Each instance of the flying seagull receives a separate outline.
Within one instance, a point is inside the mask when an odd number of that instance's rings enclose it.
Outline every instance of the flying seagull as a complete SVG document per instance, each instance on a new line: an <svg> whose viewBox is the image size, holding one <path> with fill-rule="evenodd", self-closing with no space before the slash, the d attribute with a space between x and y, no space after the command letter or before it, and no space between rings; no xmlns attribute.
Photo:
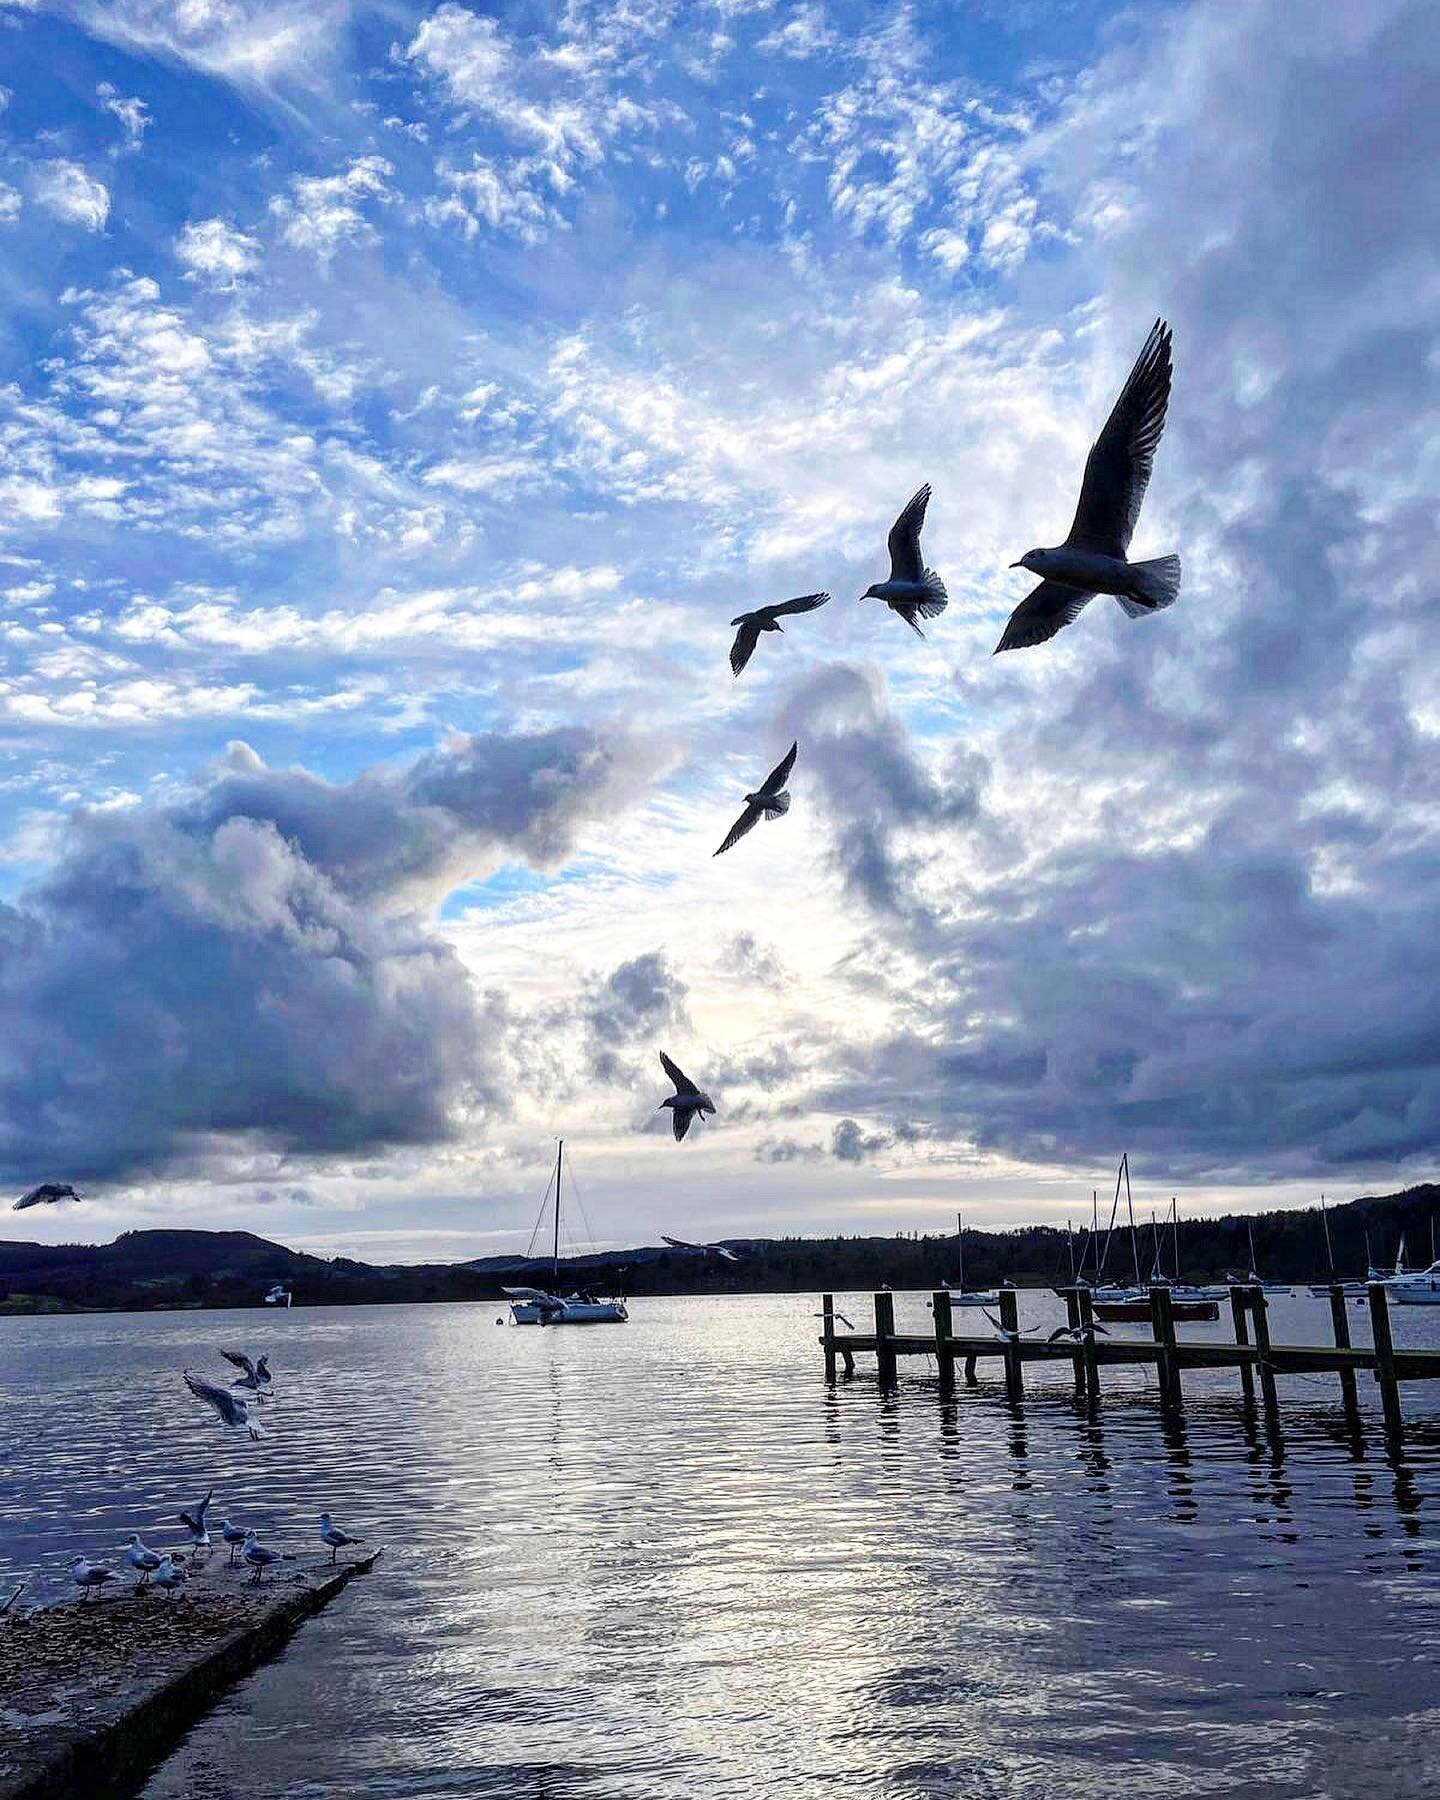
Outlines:
<svg viewBox="0 0 1440 1800"><path fill-rule="evenodd" d="M852 1331L856 1329L852 1322L842 1313L837 1310L830 1316ZM814 1313L812 1316L823 1320L827 1316L823 1313Z"/></svg>
<svg viewBox="0 0 1440 1800"><path fill-rule="evenodd" d="M737 1263L742 1260L740 1255L726 1246L718 1243L694 1243L676 1238L667 1234L661 1234L663 1243L675 1249L706 1255L713 1255L728 1262Z"/></svg>
<svg viewBox="0 0 1440 1800"><path fill-rule="evenodd" d="M1022 1336L1033 1334L1037 1328L1021 1328L1014 1330L1009 1329L987 1309L982 1308L983 1315L993 1326L996 1339L1006 1345L1018 1344Z"/></svg>
<svg viewBox="0 0 1440 1800"><path fill-rule="evenodd" d="M232 1381L231 1386L249 1390L259 1397L270 1392L272 1380L268 1366L268 1355L263 1355L255 1363L245 1354L223 1349L220 1354L234 1366L241 1369L244 1373Z"/></svg>
<svg viewBox="0 0 1440 1800"><path fill-rule="evenodd" d="M920 534L931 493L928 482L912 497L893 525L887 540L891 563L889 580L871 585L861 599L873 597L882 600L922 638L926 635L917 621L921 618L930 619L944 611L948 603L946 585L935 571L924 566L920 545Z"/></svg>
<svg viewBox="0 0 1440 1800"><path fill-rule="evenodd" d="M671 1108L674 1136L677 1142L684 1138L694 1117L716 1112L713 1101L688 1078L664 1051L659 1053L663 1069L676 1088L676 1093L662 1101L661 1108Z"/></svg>
<svg viewBox="0 0 1440 1800"><path fill-rule="evenodd" d="M365 1542L362 1538L353 1536L336 1525L328 1511L320 1513L320 1537L331 1549L331 1559L332 1564L336 1561L338 1548Z"/></svg>
<svg viewBox="0 0 1440 1800"><path fill-rule="evenodd" d="M71 1578L82 1590L82 1604L90 1592L118 1578L116 1571L105 1565L90 1562L82 1556L76 1556L70 1563Z"/></svg>
<svg viewBox="0 0 1440 1800"><path fill-rule="evenodd" d="M1126 559L1165 422L1172 378L1171 331L1162 319L1156 321L1086 462L1079 503L1067 540L1059 547L1032 549L1010 567L1023 567L1042 577L1041 583L1016 608L994 653L1042 644L1072 622L1095 594L1112 594L1129 617L1136 618L1168 608L1178 596L1182 567L1177 554L1135 564Z"/></svg>
<svg viewBox="0 0 1440 1800"><path fill-rule="evenodd" d="M826 591L802 596L739 615L729 622L739 629L730 652L730 662L734 676L738 677L751 659L761 634L767 632L784 632L778 621L781 617L807 613L826 605L832 596Z"/></svg>
<svg viewBox="0 0 1440 1800"><path fill-rule="evenodd" d="M728 850L754 827L761 817L771 819L780 817L788 812L792 799L785 787L798 753L798 740L765 779L759 788L745 796L745 808L713 856L718 856Z"/></svg>
<svg viewBox="0 0 1440 1800"><path fill-rule="evenodd" d="M213 1487L193 1511L184 1510L179 1515L179 1521L189 1529L194 1547L209 1549L212 1545L206 1522L206 1513L213 1497Z"/></svg>
<svg viewBox="0 0 1440 1800"><path fill-rule="evenodd" d="M47 1182L32 1188L15 1201L12 1210L22 1210L38 1205L55 1203L68 1200L79 1201L82 1197L73 1186L67 1183Z"/></svg>
<svg viewBox="0 0 1440 1800"><path fill-rule="evenodd" d="M263 1427L250 1420L247 1402L226 1390L185 1370L184 1379L192 1394L212 1407L225 1425L230 1429L245 1429L252 1440L257 1440L265 1435Z"/></svg>
<svg viewBox="0 0 1440 1800"><path fill-rule="evenodd" d="M1047 1344L1053 1344L1065 1337L1079 1343L1091 1338L1097 1332L1103 1335L1109 1335L1107 1329L1103 1324L1093 1320L1084 1325L1067 1325L1056 1328L1047 1339Z"/></svg>

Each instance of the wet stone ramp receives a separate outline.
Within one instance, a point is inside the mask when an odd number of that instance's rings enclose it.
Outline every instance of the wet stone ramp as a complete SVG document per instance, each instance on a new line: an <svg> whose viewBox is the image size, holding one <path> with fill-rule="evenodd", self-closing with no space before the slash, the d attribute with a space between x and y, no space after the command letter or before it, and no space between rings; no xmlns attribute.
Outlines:
<svg viewBox="0 0 1440 1800"><path fill-rule="evenodd" d="M382 1552L378 1550L332 1566L327 1557L305 1555L276 1566L257 1588L244 1567L230 1568L224 1549L195 1565L184 1589L172 1598L159 1592L135 1592L127 1579L95 1599L44 1608L0 1620L0 1800L53 1800L82 1795L88 1800L132 1793L179 1739L233 1684L277 1654L301 1623L329 1603L354 1577L371 1569Z"/></svg>

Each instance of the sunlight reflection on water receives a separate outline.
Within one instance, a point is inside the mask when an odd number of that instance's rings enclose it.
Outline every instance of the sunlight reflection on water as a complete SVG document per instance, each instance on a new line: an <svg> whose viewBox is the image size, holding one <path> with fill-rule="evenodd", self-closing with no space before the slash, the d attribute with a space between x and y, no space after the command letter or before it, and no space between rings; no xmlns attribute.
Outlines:
<svg viewBox="0 0 1440 1800"><path fill-rule="evenodd" d="M1433 1515L1440 1484L1440 1404L1432 1387L1407 1387L1404 1462L1387 1461L1369 1391L1364 1435L1348 1433L1331 1378L1282 1382L1282 1441L1245 1417L1228 1376L1189 1377L1184 1418L1163 1420L1139 1373L1116 1377L1096 1418L1074 1407L1063 1371L1047 1372L1015 1412L994 1379L942 1402L928 1364L903 1365L900 1391L882 1397L868 1373L828 1391L821 1378L811 1295L636 1302L628 1327L497 1331L494 1305L0 1320L0 1574L44 1572L46 1592L61 1592L67 1555L112 1551L132 1528L149 1534L215 1480L218 1505L280 1542L310 1537L321 1506L387 1551L386 1560L196 1729L145 1790L155 1800L371 1795L591 1797L798 1794L1028 1797L1055 1794L1330 1796L1429 1793L1437 1611ZM214 1373L218 1345L270 1350L279 1388L262 1444L233 1443L180 1387L182 1366ZM1276 1341L1325 1341L1325 1305L1300 1298L1272 1310ZM898 1295L900 1329L929 1329L923 1296ZM1401 1342L1440 1327L1396 1313ZM1059 1304L1025 1299L1037 1322ZM866 1301L840 1300L858 1323Z"/></svg>

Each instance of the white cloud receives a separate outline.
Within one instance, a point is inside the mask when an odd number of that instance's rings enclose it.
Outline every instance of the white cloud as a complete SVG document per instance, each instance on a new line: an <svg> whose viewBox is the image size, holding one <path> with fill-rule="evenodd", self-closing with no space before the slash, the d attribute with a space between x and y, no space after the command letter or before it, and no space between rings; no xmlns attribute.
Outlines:
<svg viewBox="0 0 1440 1800"><path fill-rule="evenodd" d="M97 94L105 110L119 121L125 133L124 149L137 152L141 147L145 131L151 121L146 103L139 98L122 96L112 84L106 82L98 85Z"/></svg>
<svg viewBox="0 0 1440 1800"><path fill-rule="evenodd" d="M203 279L216 288L233 288L239 279L253 270L259 260L260 248L258 240L245 234L223 218L215 217L185 224L175 242L174 249L176 257L188 270L187 279Z"/></svg>
<svg viewBox="0 0 1440 1800"><path fill-rule="evenodd" d="M22 206L22 199L18 190L6 183L0 181L0 224L12 223L19 216Z"/></svg>
<svg viewBox="0 0 1440 1800"><path fill-rule="evenodd" d="M297 177L292 181L290 197L281 196L271 200L271 211L280 222L283 241L314 254L323 261L331 258L343 243L371 241L378 234L360 209L366 200L388 205L397 197L388 183L395 170L390 162L374 154L355 158L341 174L330 177Z"/></svg>
<svg viewBox="0 0 1440 1800"><path fill-rule="evenodd" d="M91 231L101 231L105 225L110 211L110 197L107 188L77 163L64 159L56 159L36 166L32 178L34 199L62 221L80 225Z"/></svg>

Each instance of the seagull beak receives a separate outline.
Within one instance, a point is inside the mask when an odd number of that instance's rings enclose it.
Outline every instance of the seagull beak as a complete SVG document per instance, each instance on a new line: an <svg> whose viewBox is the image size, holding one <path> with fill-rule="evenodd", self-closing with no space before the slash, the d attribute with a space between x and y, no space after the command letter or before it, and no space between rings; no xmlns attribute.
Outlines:
<svg viewBox="0 0 1440 1800"><path fill-rule="evenodd" d="M1024 566L1022 561L1011 562L1009 566L1011 568L1022 567Z"/></svg>

